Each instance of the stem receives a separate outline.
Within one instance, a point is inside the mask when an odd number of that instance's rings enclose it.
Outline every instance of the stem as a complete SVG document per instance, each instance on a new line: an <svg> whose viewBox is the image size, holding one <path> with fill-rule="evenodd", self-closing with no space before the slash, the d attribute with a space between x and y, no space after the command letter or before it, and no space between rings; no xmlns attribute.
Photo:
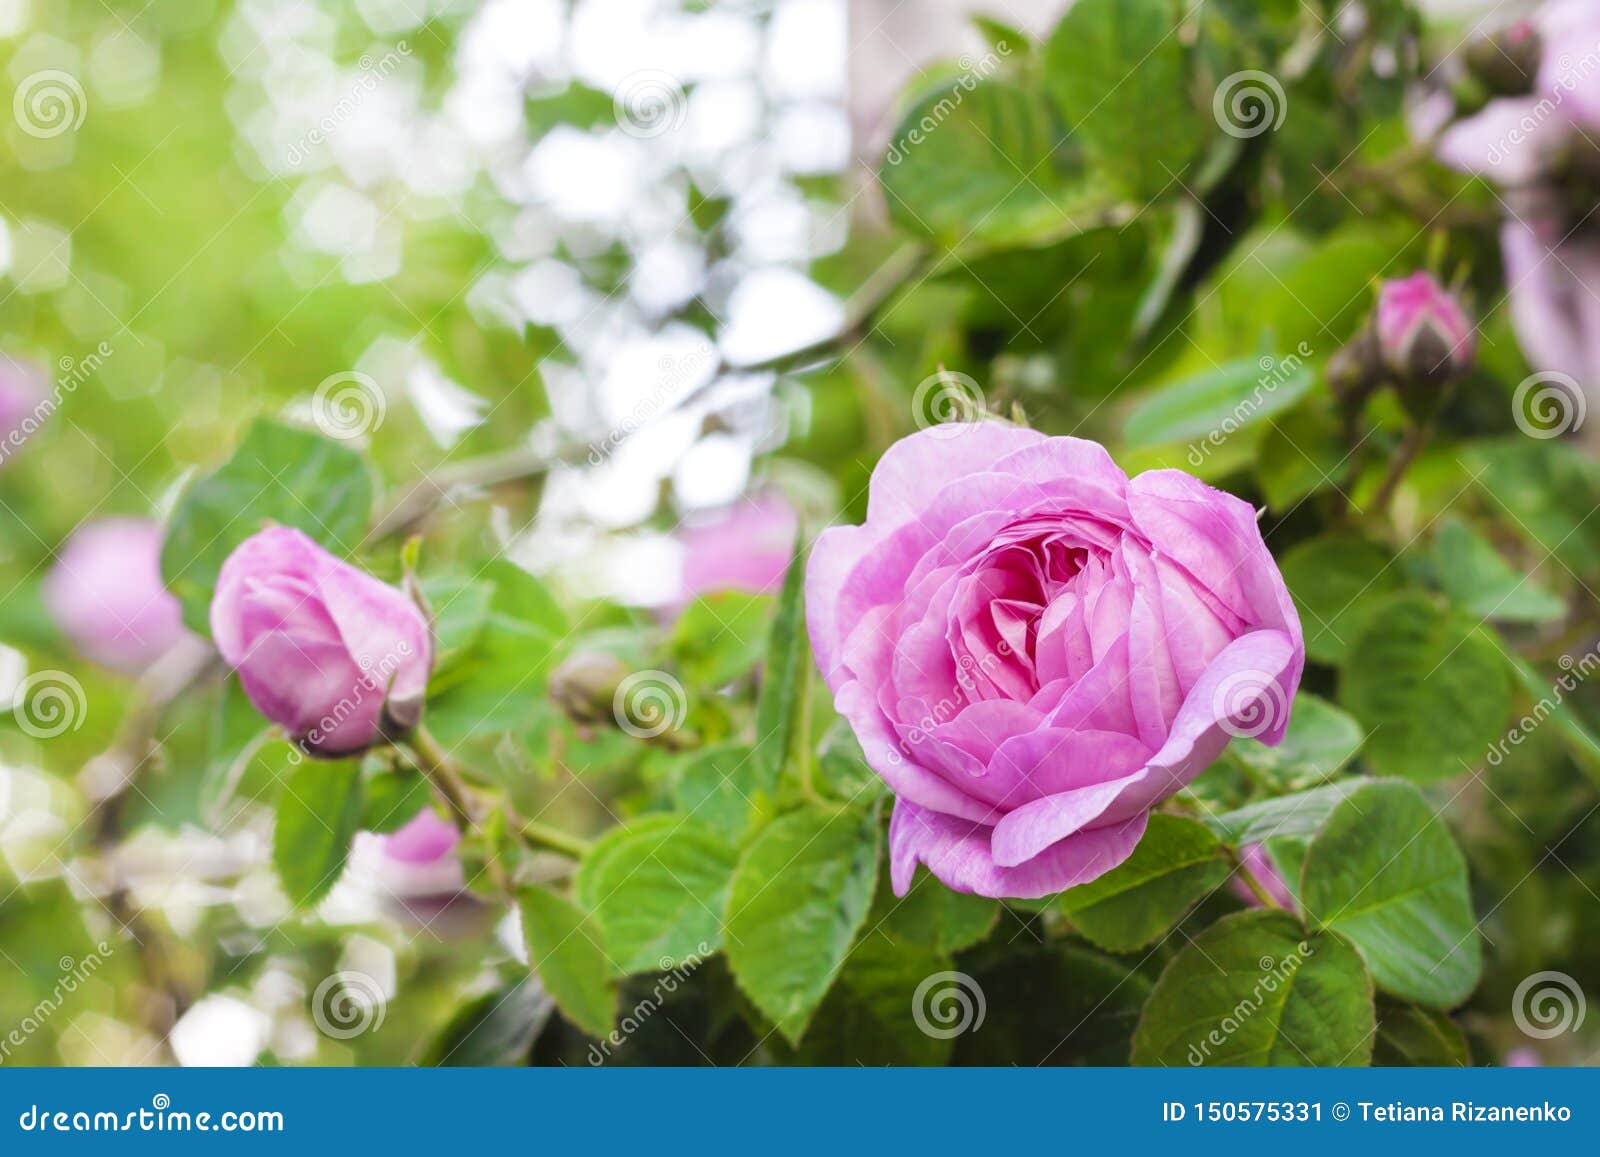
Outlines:
<svg viewBox="0 0 1600 1157"><path fill-rule="evenodd" d="M452 760L425 727L419 725L408 739L408 746L414 764L431 783L448 805L463 829L478 827L481 816L480 810L474 808L470 791Z"/></svg>
<svg viewBox="0 0 1600 1157"><path fill-rule="evenodd" d="M592 849L592 842L554 827L534 821L519 821L521 834L530 843L581 860Z"/></svg>
<svg viewBox="0 0 1600 1157"><path fill-rule="evenodd" d="M1432 431L1432 421L1409 424L1398 449L1378 489L1373 497L1369 515L1376 518L1384 515L1406 471L1430 439Z"/></svg>

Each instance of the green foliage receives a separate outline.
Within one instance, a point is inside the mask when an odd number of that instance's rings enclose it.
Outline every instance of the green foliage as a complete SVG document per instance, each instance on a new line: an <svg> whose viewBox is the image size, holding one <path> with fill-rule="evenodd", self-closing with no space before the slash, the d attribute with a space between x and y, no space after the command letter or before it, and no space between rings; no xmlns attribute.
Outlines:
<svg viewBox="0 0 1600 1157"><path fill-rule="evenodd" d="M1132 1046L1135 1065L1312 1065L1345 1066L1365 1064L1371 1055L1374 1020L1372 985L1355 950L1335 933L1308 934L1295 919L1281 912L1257 911L1221 918L1181 950L1165 968L1144 1008Z"/></svg>
<svg viewBox="0 0 1600 1157"><path fill-rule="evenodd" d="M307 907L322 899L340 878L363 811L363 783L359 764L351 760L321 761L303 758L284 777L276 808L272 862L288 899L297 907Z"/></svg>
<svg viewBox="0 0 1600 1157"><path fill-rule="evenodd" d="M524 888L517 900L530 965L563 1016L592 1036L602 1037L611 1031L617 1002L616 972L597 923L576 906L544 888Z"/></svg>
<svg viewBox="0 0 1600 1157"><path fill-rule="evenodd" d="M260 419L249 427L231 457L214 472L190 485L171 518L162 554L162 570L167 585L183 602L185 623L194 631L209 633L208 612L213 589L224 560L239 543L272 523L297 528L337 555L348 555L362 545L374 498L370 471L359 455L347 446L307 431Z"/></svg>
<svg viewBox="0 0 1600 1157"><path fill-rule="evenodd" d="M835 979L868 912L877 879L880 831L877 811L813 806L788 814L765 828L739 859L728 898L726 926L727 956L742 990L791 1043L799 1043L817 1007Z"/></svg>
<svg viewBox="0 0 1600 1157"><path fill-rule="evenodd" d="M1404 580L1391 553L1372 541L1344 535L1335 535L1302 543L1284 555L1280 563L1286 582L1300 612L1308 656L1320 662L1341 664L1364 624L1384 596L1404 588Z"/></svg>

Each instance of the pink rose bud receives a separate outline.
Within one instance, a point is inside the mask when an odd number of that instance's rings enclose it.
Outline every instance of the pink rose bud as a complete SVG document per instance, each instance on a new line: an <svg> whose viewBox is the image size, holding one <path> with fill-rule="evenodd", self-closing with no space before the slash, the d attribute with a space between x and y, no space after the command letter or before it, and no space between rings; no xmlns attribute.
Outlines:
<svg viewBox="0 0 1600 1157"><path fill-rule="evenodd" d="M43 583L43 602L60 629L81 653L104 666L131 673L141 672L185 635L179 601L165 588L159 568L164 529L150 519L119 517L81 525L58 552L55 564Z"/></svg>
<svg viewBox="0 0 1600 1157"><path fill-rule="evenodd" d="M804 580L808 631L819 668L871 766L896 795L889 835L891 883L905 896L919 861L950 888L996 898L1037 898L1096 879L1128 858L1145 832L1150 811L1204 772L1233 737L1280 743L1304 666L1304 643L1297 613L1250 504L1177 470L1151 470L1130 479L1099 444L988 422L932 427L890 446L873 470L864 525L828 528L814 543Z"/></svg>
<svg viewBox="0 0 1600 1157"><path fill-rule="evenodd" d="M419 720L432 660L431 627L421 611L404 593L333 557L298 530L276 527L257 533L235 549L222 566L210 610L211 632L225 660L236 669L250 701L309 754L337 757L361 751L383 738L408 731Z"/></svg>
<svg viewBox="0 0 1600 1157"><path fill-rule="evenodd" d="M1294 910L1296 906L1289 888L1269 855L1260 844L1246 846L1240 850L1241 867L1250 873L1272 899L1282 908ZM1240 875L1236 875L1229 883L1234 894L1253 907L1262 906L1262 901Z"/></svg>
<svg viewBox="0 0 1600 1157"><path fill-rule="evenodd" d="M1409 277L1385 282L1379 292L1375 329L1381 361L1402 385L1412 383L1439 386L1456 380L1472 366L1476 345L1474 330L1456 298L1440 286L1430 273L1418 272Z"/></svg>

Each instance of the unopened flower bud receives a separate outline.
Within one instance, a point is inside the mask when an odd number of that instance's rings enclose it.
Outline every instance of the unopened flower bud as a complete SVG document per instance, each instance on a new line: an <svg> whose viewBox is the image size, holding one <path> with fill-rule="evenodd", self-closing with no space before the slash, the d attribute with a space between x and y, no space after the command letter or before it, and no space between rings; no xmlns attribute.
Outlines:
<svg viewBox="0 0 1600 1157"><path fill-rule="evenodd" d="M570 719L581 725L597 724L613 716L613 701L618 687L629 673L628 667L614 655L599 651L580 651L570 656L555 669L549 680L549 695Z"/></svg>
<svg viewBox="0 0 1600 1157"><path fill-rule="evenodd" d="M1469 72L1493 96L1518 96L1532 93L1540 68L1543 47L1539 33L1532 20L1519 19L1499 31L1468 43L1463 55Z"/></svg>
<svg viewBox="0 0 1600 1157"><path fill-rule="evenodd" d="M1375 317L1374 332L1381 362L1404 396L1416 388L1435 391L1460 379L1471 367L1477 345L1473 328L1455 296L1440 286L1430 273L1419 272L1407 278L1391 280L1381 286Z"/></svg>

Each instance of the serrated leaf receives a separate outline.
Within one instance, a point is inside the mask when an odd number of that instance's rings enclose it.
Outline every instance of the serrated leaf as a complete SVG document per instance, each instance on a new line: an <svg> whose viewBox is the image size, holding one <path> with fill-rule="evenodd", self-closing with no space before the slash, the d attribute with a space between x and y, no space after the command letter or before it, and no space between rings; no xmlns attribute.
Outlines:
<svg viewBox="0 0 1600 1157"><path fill-rule="evenodd" d="M833 982L870 907L876 882L881 831L876 811L809 807L785 815L764 828L740 858L729 895L725 953L741 988L792 1044L798 1044L815 1010Z"/></svg>
<svg viewBox="0 0 1600 1157"><path fill-rule="evenodd" d="M678 810L718 833L728 843L737 847L775 812L777 770L757 758L749 746L741 743L726 743L707 747L683 757L674 772L671 787L673 799Z"/></svg>
<svg viewBox="0 0 1600 1157"><path fill-rule="evenodd" d="M592 1036L602 1037L611 1031L615 1019L617 987L613 978L615 971L605 949L603 935L597 923L572 903L542 888L527 888L519 894L519 905L529 964L565 1018Z"/></svg>
<svg viewBox="0 0 1600 1157"><path fill-rule="evenodd" d="M872 932L944 954L960 952L981 941L995 927L1001 908L997 901L971 894L955 892L919 866L905 897L895 897L886 880L881 881L877 899L867 925Z"/></svg>
<svg viewBox="0 0 1600 1157"><path fill-rule="evenodd" d="M221 565L236 546L271 523L297 528L338 556L345 556L361 544L373 504L373 486L368 466L359 454L341 442L260 418L250 425L230 459L214 472L195 481L184 492L169 523L160 561L165 584L182 602L185 624L197 632L209 635L209 606Z"/></svg>
<svg viewBox="0 0 1600 1157"><path fill-rule="evenodd" d="M1389 551L1376 543L1352 535L1330 535L1297 545L1282 557L1280 564L1284 579L1301 617L1307 653L1312 658L1323 663L1340 664L1372 612L1389 595L1404 588L1404 577Z"/></svg>
<svg viewBox="0 0 1600 1157"><path fill-rule="evenodd" d="M1378 1028L1372 1062L1374 1066L1463 1067L1471 1064L1471 1054L1465 1035L1457 1024L1445 1013L1385 998L1378 1000Z"/></svg>
<svg viewBox="0 0 1600 1157"><path fill-rule="evenodd" d="M1334 808L1309 846L1302 876L1301 902L1310 923L1337 931L1359 948L1376 983L1387 993L1431 1007L1450 1008L1466 999L1477 982L1481 968L1481 951L1468 886L1466 862L1454 840L1415 785L1393 780L1368 783Z"/></svg>
<svg viewBox="0 0 1600 1157"><path fill-rule="evenodd" d="M1282 781L1331 778L1352 760L1363 744L1364 734L1360 724L1352 716L1315 695L1302 691L1295 698L1288 727L1281 743L1275 749L1256 742L1238 742L1230 745L1229 754L1259 773Z"/></svg>
<svg viewBox="0 0 1600 1157"><path fill-rule="evenodd" d="M1433 545L1434 564L1440 585L1449 599L1467 613L1481 619L1531 623L1548 622L1559 618L1566 612L1563 602L1538 584L1528 574L1520 574L1504 561L1489 542L1480 536L1463 520L1448 516L1440 521Z"/></svg>
<svg viewBox="0 0 1600 1157"><path fill-rule="evenodd" d="M351 842L359 827L362 813L362 779L359 764L353 760L327 761L304 759L285 776L277 803L273 840L273 864L287 897L295 907L306 907L322 899L338 880L345 866Z"/></svg>
<svg viewBox="0 0 1600 1157"><path fill-rule="evenodd" d="M1473 619L1445 610L1421 594L1397 595L1373 610L1351 647L1340 685L1341 701L1369 731L1364 756L1378 771L1423 781L1456 776L1484 761L1492 745L1502 737L1512 704L1509 671L1498 647Z"/></svg>
<svg viewBox="0 0 1600 1157"><path fill-rule="evenodd" d="M393 833L408 823L431 803L432 793L427 780L414 770L392 770L369 776L364 784L361 829L381 834Z"/></svg>
<svg viewBox="0 0 1600 1157"><path fill-rule="evenodd" d="M1112 952L1129 952L1150 944L1171 928L1192 906L1228 878L1230 867L1215 836L1199 821L1159 812L1150 816L1146 832L1127 861L1097 879L1059 894L1054 905L1069 917L1075 928L1097 946Z"/></svg>
<svg viewBox="0 0 1600 1157"><path fill-rule="evenodd" d="M1027 87L998 77L977 81L967 75L930 83L897 124L878 176L892 217L911 232L939 239L950 246L972 240L994 243L1041 243L1075 233L1095 222L1108 198L1069 187L1058 167L1058 131L1044 98Z"/></svg>
<svg viewBox="0 0 1600 1157"><path fill-rule="evenodd" d="M1243 358L1167 384L1147 393L1129 415L1123 431L1129 448L1189 442L1196 454L1203 453L1210 439L1219 441L1245 434L1270 417L1297 404L1316 381L1309 367L1276 363L1269 359Z"/></svg>
<svg viewBox="0 0 1600 1157"><path fill-rule="evenodd" d="M1057 26L1045 49L1045 86L1058 111L1096 169L1112 177L1131 194L1146 199L1172 187L1212 132L1208 118L1204 120L1188 97L1189 84L1183 44L1177 33L1181 12L1174 0L1077 0Z"/></svg>
<svg viewBox="0 0 1600 1157"><path fill-rule="evenodd" d="M1345 1066L1366 1064L1371 1054L1374 1023L1372 984L1355 949L1334 933L1307 934L1297 919L1281 911L1256 910L1223 917L1188 944L1166 965L1145 1006L1133 1043L1133 1062L1139 1065L1206 1066Z"/></svg>
<svg viewBox="0 0 1600 1157"><path fill-rule="evenodd" d="M597 919L604 932L608 954L621 974L670 970L686 960L699 959L720 949L723 937L722 919L736 862L735 853L712 830L676 814L641 831L629 828L617 829L601 839L579 870L576 885L579 901Z"/></svg>
<svg viewBox="0 0 1600 1157"><path fill-rule="evenodd" d="M1237 847L1261 843L1280 837L1301 837L1313 835L1332 811L1352 793L1373 780L1354 778L1323 787L1266 800L1216 817L1207 817L1206 822L1224 843Z"/></svg>

